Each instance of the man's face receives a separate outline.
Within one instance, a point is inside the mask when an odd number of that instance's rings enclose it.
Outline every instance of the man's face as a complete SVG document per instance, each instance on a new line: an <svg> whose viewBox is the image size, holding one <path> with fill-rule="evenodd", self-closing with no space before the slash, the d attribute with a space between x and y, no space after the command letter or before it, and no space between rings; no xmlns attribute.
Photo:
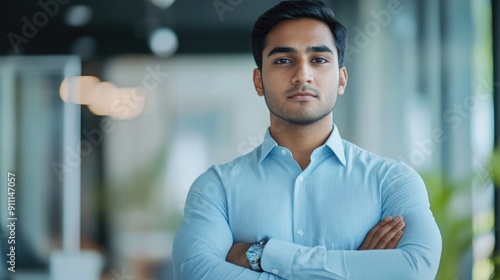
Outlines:
<svg viewBox="0 0 500 280"><path fill-rule="evenodd" d="M254 84L258 94L264 97L271 114L271 118L278 118L282 121L294 124L310 124L331 115L338 94L343 94L347 79L347 72L343 67L339 70L337 52L333 36L328 26L317 20L304 18L304 19L282 21L268 33L262 56L262 70L254 69Z"/></svg>

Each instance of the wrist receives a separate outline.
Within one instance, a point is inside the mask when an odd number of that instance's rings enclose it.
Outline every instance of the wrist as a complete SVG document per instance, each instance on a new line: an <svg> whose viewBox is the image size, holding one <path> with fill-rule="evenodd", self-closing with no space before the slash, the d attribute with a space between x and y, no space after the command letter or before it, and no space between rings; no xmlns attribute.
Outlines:
<svg viewBox="0 0 500 280"><path fill-rule="evenodd" d="M257 243L254 244L249 247L245 254L249 264L252 270L256 271L261 272L263 271L261 265L261 259L266 242L265 238Z"/></svg>

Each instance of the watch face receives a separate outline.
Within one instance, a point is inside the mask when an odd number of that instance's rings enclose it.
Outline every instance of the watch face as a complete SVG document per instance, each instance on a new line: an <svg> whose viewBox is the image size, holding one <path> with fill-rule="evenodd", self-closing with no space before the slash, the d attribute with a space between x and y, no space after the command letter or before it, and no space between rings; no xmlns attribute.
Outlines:
<svg viewBox="0 0 500 280"><path fill-rule="evenodd" d="M247 250L246 255L246 256L250 263L251 262L256 262L261 258L263 250L263 246L260 244L254 244Z"/></svg>

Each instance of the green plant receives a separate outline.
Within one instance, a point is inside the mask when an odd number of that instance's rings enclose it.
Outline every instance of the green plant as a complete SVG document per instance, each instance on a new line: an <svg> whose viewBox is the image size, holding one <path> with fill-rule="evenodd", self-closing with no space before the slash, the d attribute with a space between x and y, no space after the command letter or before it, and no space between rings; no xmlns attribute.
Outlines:
<svg viewBox="0 0 500 280"><path fill-rule="evenodd" d="M424 174L423 177L429 193L430 204L436 220L441 232L443 243L443 248L440 265L436 279L457 279L459 274L460 262L465 253L471 248L473 237L471 211L466 211L462 212L457 210L458 200L470 198L470 180L464 180L460 182L451 183L440 174Z"/></svg>

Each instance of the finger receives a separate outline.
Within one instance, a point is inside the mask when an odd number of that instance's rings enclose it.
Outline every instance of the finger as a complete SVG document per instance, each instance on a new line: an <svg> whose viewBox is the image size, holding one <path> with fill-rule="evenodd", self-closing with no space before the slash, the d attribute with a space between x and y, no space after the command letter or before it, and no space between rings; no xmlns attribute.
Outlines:
<svg viewBox="0 0 500 280"><path fill-rule="evenodd" d="M380 223L369 232L369 236L367 236L367 241L369 241L369 243L367 243L366 249L375 249L381 238L383 238L386 233L390 230L396 226L399 221L397 221L391 217L391 219L386 219L388 220L384 223Z"/></svg>
<svg viewBox="0 0 500 280"><path fill-rule="evenodd" d="M369 245L368 244L368 249L381 249L381 246L385 246L394 236L398 231L404 227L404 223L402 217L398 216L396 219L392 219L381 227L375 232L374 232ZM385 235L390 234L387 236Z"/></svg>
<svg viewBox="0 0 500 280"><path fill-rule="evenodd" d="M369 245L370 245L374 236L377 231L388 223L394 219L390 216L388 216L378 223L375 227L371 229L365 238L365 239L359 250L364 250L369 249Z"/></svg>
<svg viewBox="0 0 500 280"><path fill-rule="evenodd" d="M402 231L405 225L404 221L399 221L395 226L391 228L387 225L379 231L379 233L373 240L376 240L378 237L378 241L375 243L372 241L372 248L377 249L385 249L388 243L396 236L399 231Z"/></svg>
<svg viewBox="0 0 500 280"><path fill-rule="evenodd" d="M387 244L396 234L404 225L402 219L402 217L397 217L396 219L392 220L379 229L377 232L375 232L371 242L369 246L370 249L380 249L384 248Z"/></svg>
<svg viewBox="0 0 500 280"><path fill-rule="evenodd" d="M403 235L403 231L398 231L396 234L386 246L384 249L394 249L398 246L397 245L401 239Z"/></svg>
<svg viewBox="0 0 500 280"><path fill-rule="evenodd" d="M392 218L391 216L388 216L378 223L375 227L371 229L365 238L362 245L361 246L358 250L366 250L371 243L373 238L373 236L382 226L386 224L393 219Z"/></svg>

